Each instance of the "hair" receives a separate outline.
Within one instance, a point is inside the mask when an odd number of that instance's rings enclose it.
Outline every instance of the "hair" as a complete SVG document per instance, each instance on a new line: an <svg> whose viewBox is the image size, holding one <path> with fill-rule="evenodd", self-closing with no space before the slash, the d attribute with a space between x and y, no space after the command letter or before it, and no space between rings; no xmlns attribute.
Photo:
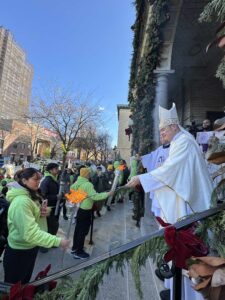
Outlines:
<svg viewBox="0 0 225 300"><path fill-rule="evenodd" d="M37 169L33 168L25 168L25 169L17 171L14 176L15 181L17 182L23 187L29 191L31 198L34 201L38 200L40 203L42 199L41 193L39 191L35 191L29 188L24 184L22 180L25 179L27 180L35 175L35 174L40 175L41 173Z"/></svg>
<svg viewBox="0 0 225 300"><path fill-rule="evenodd" d="M7 181L6 180L2 180L1 183L1 184L3 187L7 185Z"/></svg>
<svg viewBox="0 0 225 300"><path fill-rule="evenodd" d="M59 168L59 165L56 163L49 163L46 167L46 171L49 171L55 168Z"/></svg>

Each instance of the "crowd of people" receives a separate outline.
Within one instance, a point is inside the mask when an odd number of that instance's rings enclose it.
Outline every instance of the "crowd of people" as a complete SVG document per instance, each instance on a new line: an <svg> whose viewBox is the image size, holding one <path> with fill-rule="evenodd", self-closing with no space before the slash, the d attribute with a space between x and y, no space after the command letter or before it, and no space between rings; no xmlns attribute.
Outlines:
<svg viewBox="0 0 225 300"><path fill-rule="evenodd" d="M0 236L4 236L8 239L0 242L0 256L4 250L3 263L5 278L5 282L11 283L15 283L19 281L23 284L28 283L31 277L38 251L43 253L48 252L50 248L61 247L63 250L69 247L70 241L57 236L60 223L60 213L66 222L68 220L65 195L72 190L76 191L81 190L86 193L86 197L79 205L77 212L73 239L71 253L75 259L84 259L89 257L88 253L84 251L84 246L85 238L90 229L91 221L92 216L101 217L101 209L106 203L108 197L116 198L112 200L118 202L123 202L123 199L114 197L114 191L111 191L115 175L115 171L120 167L119 176L117 186L124 186L131 177L131 176L125 160L111 161L105 166L98 161L95 165L92 161L72 169L67 168L61 173L60 166L56 163L49 163L42 172L34 168L23 168L15 173L14 178L7 178L10 176L2 176L0 184L0 197L7 209L7 220L3 219L4 214L0 215L2 224L0 232ZM14 268L16 263L18 267Z"/></svg>
<svg viewBox="0 0 225 300"><path fill-rule="evenodd" d="M75 259L86 259L90 256L84 249L85 236L89 233L92 217L101 217L101 210L109 197L113 198L112 202L124 203L124 195L116 196L112 187L117 175L117 187L123 186L129 189L129 197L133 202L133 218L140 227L140 220L144 215L145 205L145 193L149 193L152 201L152 213L171 225L182 218L195 212L199 212L209 208L213 185L202 151L195 139L196 135L192 127L189 132L180 126L175 104L170 110L159 107L159 126L161 146L151 153L143 155L136 154L131 160L130 168L128 168L125 160L110 162L106 165L99 163L88 162L73 169L66 168L62 173L57 163L49 163L46 167L43 174L34 168L24 168L16 173L13 179L2 177L0 191L2 197L7 199L9 205L7 220L8 240L5 250L3 261L6 282L13 283L20 281L25 284L30 281L38 251L47 252L49 248L58 247L65 249L69 247L70 241L57 236L61 210L64 220L68 220L65 195L71 191L82 191L86 195L84 200L79 205L76 216L76 222L72 244L71 253ZM192 290L184 288L186 295L182 298L196 300L201 298ZM166 297L162 292L162 299L172 299L171 281L167 281ZM203 120L202 132L212 130L210 120ZM183 277L183 284L187 286L187 281ZM18 267L14 268L15 263Z"/></svg>

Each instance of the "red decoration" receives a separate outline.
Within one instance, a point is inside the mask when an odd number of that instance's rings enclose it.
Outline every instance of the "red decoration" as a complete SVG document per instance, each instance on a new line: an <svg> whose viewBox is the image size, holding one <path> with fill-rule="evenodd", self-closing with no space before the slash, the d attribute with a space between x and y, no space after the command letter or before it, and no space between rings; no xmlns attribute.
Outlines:
<svg viewBox="0 0 225 300"><path fill-rule="evenodd" d="M2 299L7 300L32 300L34 297L36 291L36 287L32 285L22 285L21 282L18 282L11 287L9 296L6 296ZM35 279L36 280L46 277L51 267L51 265L49 264L44 271L39 272ZM56 287L57 283L56 281L52 281L47 284L47 290L51 291L53 289Z"/></svg>
<svg viewBox="0 0 225 300"><path fill-rule="evenodd" d="M46 277L51 268L51 264L49 264L44 271L39 272L35 278L35 280L36 280ZM56 281L51 281L47 283L48 287L49 292L50 291L54 289L56 287L57 283Z"/></svg>
<svg viewBox="0 0 225 300"><path fill-rule="evenodd" d="M164 236L166 242L171 249L165 254L164 258L166 262L173 261L178 268L188 269L186 262L186 260L193 256L201 257L208 255L208 247L204 245L203 241L198 237L194 234L195 228L194 224L191 225L191 227L177 231L175 227L169 223L165 223L160 217L156 217L161 226L165 227Z"/></svg>
<svg viewBox="0 0 225 300"><path fill-rule="evenodd" d="M7 296L3 299L8 300L32 300L35 293L35 287L31 285L23 286L22 286L21 282L18 282L11 287L9 296Z"/></svg>

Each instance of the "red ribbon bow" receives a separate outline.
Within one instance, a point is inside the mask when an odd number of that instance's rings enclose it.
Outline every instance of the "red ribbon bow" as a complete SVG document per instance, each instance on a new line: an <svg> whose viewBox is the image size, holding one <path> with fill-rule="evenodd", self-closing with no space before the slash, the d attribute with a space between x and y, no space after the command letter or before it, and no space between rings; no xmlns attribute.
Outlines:
<svg viewBox="0 0 225 300"><path fill-rule="evenodd" d="M161 226L165 227L164 234L165 240L170 249L165 255L164 258L166 262L173 261L178 268L188 269L187 268L186 260L193 256L199 257L208 255L208 247L204 245L203 241L198 237L194 234L195 229L195 225L193 224L188 228L177 231L175 227L169 223L165 223L160 217L156 217Z"/></svg>
<svg viewBox="0 0 225 300"><path fill-rule="evenodd" d="M22 285L21 282L18 282L11 287L9 296L7 296L2 299L7 300L32 300L36 291L36 287L32 285ZM46 277L51 267L51 264L49 264L44 271L39 272L37 276L36 275L35 280L42 279L40 278ZM50 291L56 287L57 283L56 281L52 281L48 283L47 289Z"/></svg>

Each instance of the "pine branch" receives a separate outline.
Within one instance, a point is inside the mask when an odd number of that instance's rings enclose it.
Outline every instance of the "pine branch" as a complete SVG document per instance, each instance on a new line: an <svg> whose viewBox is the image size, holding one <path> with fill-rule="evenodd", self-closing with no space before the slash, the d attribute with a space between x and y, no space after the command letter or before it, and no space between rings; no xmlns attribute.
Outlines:
<svg viewBox="0 0 225 300"><path fill-rule="evenodd" d="M110 258L105 261L95 265L81 273L80 277L74 282L73 280L67 278L61 281L58 285L53 291L42 294L37 294L34 299L37 300L54 300L58 299L67 300L89 300L96 299L100 284L103 282L104 275L108 275L111 269L115 267L116 271L121 273L123 276L123 270L127 263L131 263L131 267L137 291L140 298L142 298L141 284L140 279L140 270L142 266L144 266L149 256L155 259L164 255L167 250L167 248L163 237L157 237L141 245L136 248Z"/></svg>
<svg viewBox="0 0 225 300"><path fill-rule="evenodd" d="M225 17L225 1L223 0L213 0L209 2L205 7L199 18L200 22L212 22L213 20L220 21L224 21Z"/></svg>
<svg viewBox="0 0 225 300"><path fill-rule="evenodd" d="M222 82L225 89L225 57L224 57L221 62L219 66L218 67L216 74L216 77L220 79Z"/></svg>

